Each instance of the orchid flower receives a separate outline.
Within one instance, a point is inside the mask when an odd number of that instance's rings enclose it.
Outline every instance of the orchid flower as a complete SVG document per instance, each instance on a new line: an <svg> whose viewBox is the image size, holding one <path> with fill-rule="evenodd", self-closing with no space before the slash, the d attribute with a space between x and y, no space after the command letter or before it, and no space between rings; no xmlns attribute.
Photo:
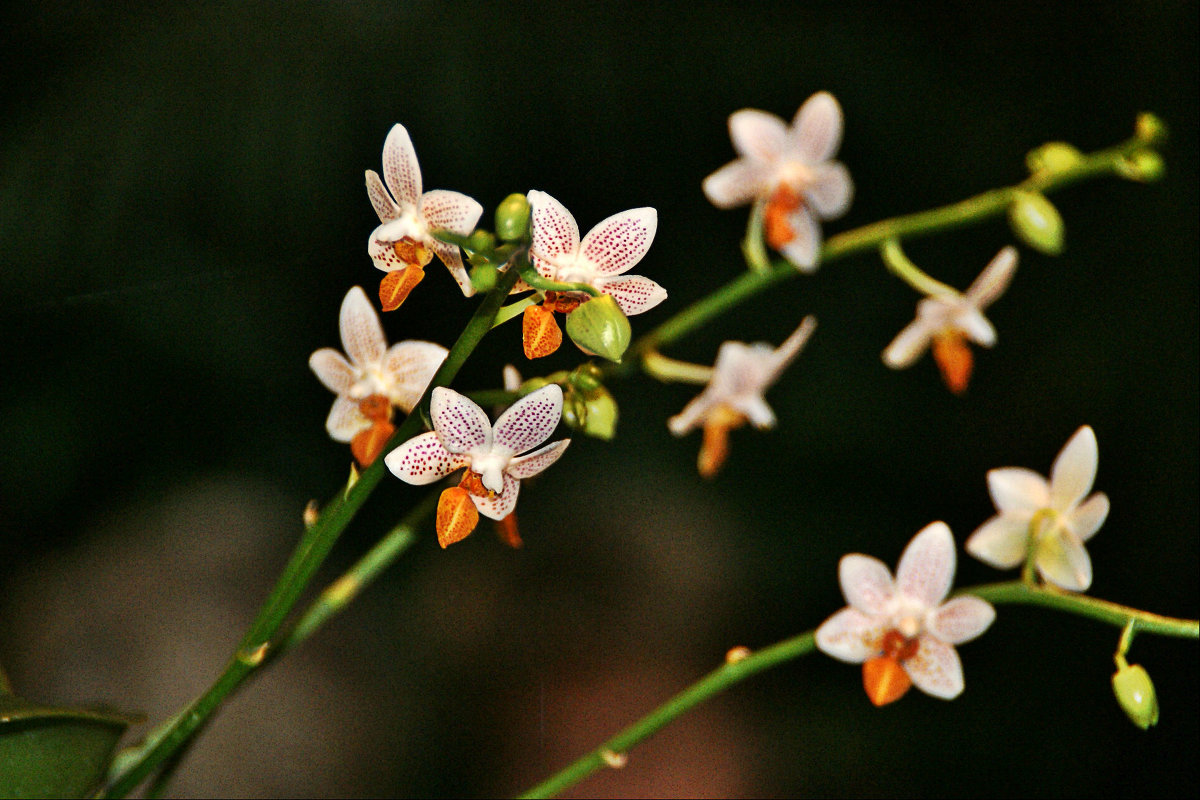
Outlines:
<svg viewBox="0 0 1200 800"><path fill-rule="evenodd" d="M349 360L333 348L323 348L310 355L309 365L321 383L337 395L326 422L327 431L335 441L350 442L360 463L369 464L378 454L378 450L394 430L390 425L391 409L393 405L406 414L415 406L448 353L444 347L430 342L408 340L388 348L379 318L362 288L355 286L346 295L341 306L339 319L342 344ZM373 430L373 436L363 436Z"/></svg>
<svg viewBox="0 0 1200 800"><path fill-rule="evenodd" d="M907 368L932 344L934 356L946 384L953 393L960 394L967 388L973 365L973 356L965 340L990 348L997 341L995 328L982 312L1008 288L1017 264L1017 251L1011 245L1000 250L964 294L929 295L918 302L916 319L904 328L886 348L882 356L886 365L894 369Z"/></svg>
<svg viewBox="0 0 1200 800"><path fill-rule="evenodd" d="M777 349L763 342L748 345L738 341L726 341L720 346L708 386L680 412L668 420L668 429L676 436L682 436L697 427L703 427L704 437L698 460L700 475L712 478L723 464L728 452L728 432L749 422L757 429L773 428L777 419L763 396L803 348L816 326L816 319L810 315Z"/></svg>
<svg viewBox="0 0 1200 800"><path fill-rule="evenodd" d="M975 531L965 544L967 552L986 563L1001 569L1012 569L1030 557L1044 580L1071 591L1086 591L1092 583L1092 564L1083 543L1092 537L1104 523L1110 508L1109 500L1104 493L1087 494L1092 490L1098 463L1098 448L1095 434L1089 426L1082 426L1069 440L1055 459L1049 481L1029 469L1014 467L994 469L987 473L989 490L998 512Z"/></svg>
<svg viewBox="0 0 1200 800"><path fill-rule="evenodd" d="M841 143L843 116L839 104L831 94L822 91L810 97L798 110L790 127L779 117L764 111L745 108L729 116L730 137L740 157L707 177L702 184L705 195L717 208L726 209L752 202L766 203L763 211L766 242L803 272L815 271L822 242L818 221L839 218L850 206L854 187L845 165L832 159Z"/></svg>
<svg viewBox="0 0 1200 800"><path fill-rule="evenodd" d="M422 176L408 131L397 123L388 134L383 151L383 181L372 169L365 172L368 194L381 223L369 236L368 251L376 266L389 274L380 290L385 310L395 309L423 276L423 268L436 254L449 270L465 296L469 297L476 293L463 264L458 246L436 239L431 231L442 229L463 236L471 234L484 209L476 200L457 192L436 189L422 194Z"/></svg>
<svg viewBox="0 0 1200 800"><path fill-rule="evenodd" d="M864 687L870 700L877 706L898 700L913 683L926 694L943 699L955 699L964 689L961 663L954 646L976 638L988 628L996 616L993 607L982 599L968 594L943 602L953 582L956 555L953 537L945 522L934 522L922 529L905 548L894 577L880 560L861 554L846 554L839 563L839 581L848 606L827 619L816 631L816 645L821 651L843 661L863 664Z"/></svg>
<svg viewBox="0 0 1200 800"><path fill-rule="evenodd" d="M501 521L515 510L521 480L537 474L558 460L570 442L569 438L538 447L552 434L561 416L563 397L561 387L552 383L519 399L491 425L485 412L475 402L452 390L440 386L433 391L430 413L434 429L406 442L384 457L387 466L398 478L413 485L427 485L463 467L468 467L459 486L444 493L438 512L438 535L443 547L465 537L473 529L479 514Z"/></svg>

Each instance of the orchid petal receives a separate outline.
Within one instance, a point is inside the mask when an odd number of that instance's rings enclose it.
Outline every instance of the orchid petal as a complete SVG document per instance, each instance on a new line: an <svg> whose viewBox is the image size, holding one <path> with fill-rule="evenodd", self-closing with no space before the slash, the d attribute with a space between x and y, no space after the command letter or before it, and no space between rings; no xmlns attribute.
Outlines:
<svg viewBox="0 0 1200 800"><path fill-rule="evenodd" d="M475 294L476 290L462 261L459 247L453 244L434 239L430 239L427 244L447 268L465 296L470 297Z"/></svg>
<svg viewBox="0 0 1200 800"><path fill-rule="evenodd" d="M787 138L787 130L786 123L774 114L755 109L742 109L730 115L728 122L731 141L738 154L752 160L769 162L777 160L783 152Z"/></svg>
<svg viewBox="0 0 1200 800"><path fill-rule="evenodd" d="M398 257L393 247L393 243L377 238L383 225L371 233L368 244L368 253L377 268L383 271L388 272L406 268L408 265Z"/></svg>
<svg viewBox="0 0 1200 800"><path fill-rule="evenodd" d="M371 203L382 223L391 221L399 217L402 212L385 188L378 174L372 170L365 170L365 181Z"/></svg>
<svg viewBox="0 0 1200 800"><path fill-rule="evenodd" d="M667 422L669 431L675 436L682 436L694 429L705 419L710 411L717 403L712 392L707 389L691 400L680 413L669 418Z"/></svg>
<svg viewBox="0 0 1200 800"><path fill-rule="evenodd" d="M703 193L713 205L721 209L730 209L750 202L769 193L772 170L769 164L748 159L739 159L727 164L705 178L702 184Z"/></svg>
<svg viewBox="0 0 1200 800"><path fill-rule="evenodd" d="M925 351L929 347L934 331L926 320L919 317L903 328L900 332L885 349L882 355L884 363L892 369L902 369L911 366Z"/></svg>
<svg viewBox="0 0 1200 800"><path fill-rule="evenodd" d="M1086 542L1098 531L1105 521L1110 509L1110 504L1106 494L1098 493L1093 495L1080 505L1063 521L1081 542Z"/></svg>
<svg viewBox="0 0 1200 800"><path fill-rule="evenodd" d="M1050 483L1050 504L1057 511L1063 512L1074 508L1092 488L1097 470L1098 450L1096 438L1092 429L1085 425L1078 430L1067 443L1057 457L1051 470Z"/></svg>
<svg viewBox="0 0 1200 800"><path fill-rule="evenodd" d="M553 279L556 275L558 262L574 258L580 245L578 226L573 216L559 201L543 191L532 190L526 194L531 210L530 224L532 237L529 255L534 267L545 277Z"/></svg>
<svg viewBox="0 0 1200 800"><path fill-rule="evenodd" d="M1029 469L1018 467L991 469L987 474L987 481L991 497L998 511L1005 515L1028 523L1036 511L1048 507L1050 498L1049 486L1043 477Z"/></svg>
<svg viewBox="0 0 1200 800"><path fill-rule="evenodd" d="M1085 591L1090 587L1092 580L1092 567L1089 555L1079 539L1069 531L1060 528L1040 538L1036 554L1036 564L1038 571L1044 579L1064 589L1080 592Z"/></svg>
<svg viewBox="0 0 1200 800"><path fill-rule="evenodd" d="M780 249L781 254L802 272L810 273L815 271L822 240L820 227L806 206L802 205L788 216L787 223L793 234L793 238Z"/></svg>
<svg viewBox="0 0 1200 800"><path fill-rule="evenodd" d="M896 586L899 593L930 608L938 605L949 591L954 576L956 556L954 540L949 527L942 521L930 523L917 534L905 549L896 571Z"/></svg>
<svg viewBox="0 0 1200 800"><path fill-rule="evenodd" d="M503 490L498 494L483 496L471 494L470 497L480 514L495 520L500 520L512 513L516 505L520 488L520 481L507 474L503 474Z"/></svg>
<svg viewBox="0 0 1200 800"><path fill-rule="evenodd" d="M783 372L798 355L810 338L816 327L816 318L811 315L805 317L795 331L777 348L772 351L767 361L767 368L764 372L761 379L764 388L771 386L775 383Z"/></svg>
<svg viewBox="0 0 1200 800"><path fill-rule="evenodd" d="M756 394L737 398L731 404L749 420L754 427L761 430L773 428L777 421L774 412L761 395Z"/></svg>
<svg viewBox="0 0 1200 800"><path fill-rule="evenodd" d="M392 473L405 482L415 485L426 485L434 482L459 468L466 466L469 460L465 456L451 452L444 447L437 432L425 432L402 444L385 456L385 464Z"/></svg>
<svg viewBox="0 0 1200 800"><path fill-rule="evenodd" d="M614 279L596 278L595 287L600 291L613 297L621 311L628 317L648 311L667 299L667 291L656 282L646 277L633 275Z"/></svg>
<svg viewBox="0 0 1200 800"><path fill-rule="evenodd" d="M888 619L865 614L851 607L847 607L837 612L820 625L815 634L816 645L824 653L840 660L851 663L860 663L880 653L879 644L890 625Z"/></svg>
<svg viewBox="0 0 1200 800"><path fill-rule="evenodd" d="M316 376L325 387L338 394L346 394L358 378L356 370L346 360L342 354L331 348L322 348L312 354L309 360L309 365Z"/></svg>
<svg viewBox="0 0 1200 800"><path fill-rule="evenodd" d="M624 211L610 216L594 226L582 240L579 250L581 256L593 265L597 276L613 276L625 273L642 259L652 243L657 229L657 213L654 208L644 207Z"/></svg>
<svg viewBox="0 0 1200 800"><path fill-rule="evenodd" d="M500 416L495 425L492 452L499 455L510 455L527 451L546 441L556 428L561 417L563 398L561 387L556 384L550 384L518 400Z"/></svg>
<svg viewBox="0 0 1200 800"><path fill-rule="evenodd" d="M842 557L839 563L839 582L844 596L850 606L863 614L877 616L885 614L895 594L895 585L890 571L885 564L876 558L861 554L849 554Z"/></svg>
<svg viewBox="0 0 1200 800"><path fill-rule="evenodd" d="M431 229L444 229L453 233L464 236L472 233L483 212L483 206L472 198L459 192L444 190L433 190L422 195L419 202L419 213Z"/></svg>
<svg viewBox="0 0 1200 800"><path fill-rule="evenodd" d="M965 595L950 600L931 613L926 623L926 630L942 642L953 645L958 645L978 637L991 625L996 615L995 610L991 604L977 596Z"/></svg>
<svg viewBox="0 0 1200 800"><path fill-rule="evenodd" d="M837 100L827 92L820 92L811 96L800 108L794 117L789 135L789 145L801 158L807 164L814 165L827 161L837 152L841 142L843 123L843 113Z"/></svg>
<svg viewBox="0 0 1200 800"><path fill-rule="evenodd" d="M526 455L513 458L506 469L506 473L519 480L531 477L541 472L557 461L565 451L571 440L566 439L548 444Z"/></svg>
<svg viewBox="0 0 1200 800"><path fill-rule="evenodd" d="M383 369L393 382L388 398L405 413L410 412L420 399L428 385L448 354L446 348L431 342L409 340L393 345L387 352L383 361Z"/></svg>
<svg viewBox="0 0 1200 800"><path fill-rule="evenodd" d="M853 184L848 169L841 162L830 162L812 166L813 180L804 187L804 196L815 212L815 216L824 219L834 219L843 215L848 209L853 198Z"/></svg>
<svg viewBox="0 0 1200 800"><path fill-rule="evenodd" d="M1003 294L1011 282L1017 263L1017 250L1009 246L1000 250L967 290L964 296L970 304L979 309L985 309Z"/></svg>
<svg viewBox="0 0 1200 800"><path fill-rule="evenodd" d="M353 364L360 368L378 363L384 355L387 345L379 318L363 290L355 285L346 295L341 306L339 323L342 342L346 353Z"/></svg>
<svg viewBox="0 0 1200 800"><path fill-rule="evenodd" d="M964 690L964 683L961 662L953 646L929 636L921 636L917 654L903 662L903 666L917 688L929 695L942 699L954 699Z"/></svg>
<svg viewBox="0 0 1200 800"><path fill-rule="evenodd" d="M997 515L984 522L965 542L965 550L974 557L998 569L1012 569L1024 561L1028 550L1029 528L1029 519L1019 519L1006 515Z"/></svg>
<svg viewBox="0 0 1200 800"><path fill-rule="evenodd" d="M418 161L408 132L402 125L397 124L392 127L385 141L383 152L383 173L384 179L397 205L402 209L415 208L422 193L422 180Z"/></svg>
<svg viewBox="0 0 1200 800"><path fill-rule="evenodd" d="M997 336L994 326L984 315L974 308L965 308L956 317L954 326L963 333L972 341L984 347L992 347L995 343Z"/></svg>
<svg viewBox="0 0 1200 800"><path fill-rule="evenodd" d="M372 423L361 413L359 402L344 396L339 396L334 402L326 421L326 429L331 438L336 441L346 443L350 442L356 434L369 427Z"/></svg>
<svg viewBox="0 0 1200 800"><path fill-rule="evenodd" d="M492 444L492 429L486 413L470 399L446 387L436 387L432 393L430 413L434 428L442 443L449 452L457 454L488 451Z"/></svg>

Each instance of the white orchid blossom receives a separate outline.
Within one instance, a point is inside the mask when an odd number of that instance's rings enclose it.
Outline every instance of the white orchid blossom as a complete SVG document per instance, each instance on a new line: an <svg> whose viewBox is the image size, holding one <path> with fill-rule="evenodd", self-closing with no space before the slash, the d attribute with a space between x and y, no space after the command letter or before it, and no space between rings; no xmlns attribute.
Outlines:
<svg viewBox="0 0 1200 800"><path fill-rule="evenodd" d="M338 395L327 419L326 428L332 438L340 442L350 442L356 434L370 427L373 422L360 410L361 402L375 395L382 396L405 413L409 412L422 396L430 381L448 354L446 348L431 342L410 340L388 347L379 318L363 290L356 286L347 293L340 308L340 335L347 358L333 348L323 348L310 355L309 365L323 385Z"/></svg>
<svg viewBox="0 0 1200 800"><path fill-rule="evenodd" d="M955 544L949 528L944 522L934 522L922 529L907 546L899 562L894 581L888 568L879 560L863 554L846 554L839 563L839 581L848 606L834 614L816 630L816 645L821 651L842 661L864 664L864 680L870 699L878 705L898 699L908 687L907 680L929 695L951 700L964 690L961 662L954 647L981 635L995 619L994 607L980 598L966 594L943 603L952 585L956 564ZM872 681L871 664L884 664L894 671L887 679L901 683L890 690Z"/></svg>
<svg viewBox="0 0 1200 800"><path fill-rule="evenodd" d="M1094 431L1088 426L1082 426L1069 440L1055 459L1048 482L1042 475L1024 468L1013 467L990 470L987 475L989 490L998 512L975 531L965 544L966 552L999 569L1012 569L1032 556L1037 570L1044 580L1071 591L1086 591L1092 583L1092 564L1084 545L1102 526L1111 507L1104 493L1088 495L1094 483L1098 462L1098 446Z"/></svg>
<svg viewBox="0 0 1200 800"><path fill-rule="evenodd" d="M854 185L844 164L831 160L842 143L843 114L834 96L822 91L809 98L797 112L790 127L780 117L755 109L743 109L729 116L730 137L740 157L707 177L702 184L705 195L716 207L726 209L757 201L764 202L764 224L767 243L803 272L815 270L822 242L819 221L839 218L850 207Z"/></svg>
<svg viewBox="0 0 1200 800"><path fill-rule="evenodd" d="M666 290L650 278L623 275L643 258L653 241L657 226L657 211L649 207L633 209L613 215L597 224L581 239L575 218L560 202L545 192L532 190L527 195L531 210L531 234L530 261L542 277L558 282L586 284L612 297L626 316L644 313L667 298Z"/></svg>
<svg viewBox="0 0 1200 800"><path fill-rule="evenodd" d="M442 229L464 236L471 234L483 211L482 207L476 200L457 192L438 189L422 193L422 179L419 165L408 131L397 123L388 134L383 151L383 179L374 171L366 170L366 185L371 202L382 223L369 236L368 251L376 266L386 272L414 267L423 268L435 253L449 270L465 296L472 296L475 292L461 258L459 247L433 238L432 230Z"/></svg>
<svg viewBox="0 0 1200 800"><path fill-rule="evenodd" d="M398 447L385 457L386 466L400 479L413 485L427 485L466 466L477 479L469 497L480 514L495 520L503 520L515 508L522 479L536 475L558 460L570 442L568 438L539 447L553 432L561 416L563 397L560 386L552 383L521 398L499 417L493 427L484 411L471 400L448 388L434 388L430 410L434 430L417 436Z"/></svg>

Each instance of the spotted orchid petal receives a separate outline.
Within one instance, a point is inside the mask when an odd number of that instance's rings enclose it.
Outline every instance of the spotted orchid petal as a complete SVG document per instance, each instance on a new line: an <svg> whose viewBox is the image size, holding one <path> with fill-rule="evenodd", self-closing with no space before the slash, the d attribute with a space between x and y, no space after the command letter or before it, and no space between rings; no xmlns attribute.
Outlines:
<svg viewBox="0 0 1200 800"><path fill-rule="evenodd" d="M840 105L829 92L818 92L805 101L796 114L789 132L790 144L801 160L810 165L814 165L827 161L835 155L841 143L843 126L843 115Z"/></svg>
<svg viewBox="0 0 1200 800"><path fill-rule="evenodd" d="M953 537L949 528L944 522L934 522L922 529L907 546L898 565L896 575L896 585L898 592L929 607L935 607L946 597L952 583L956 565L956 555Z"/></svg>
<svg viewBox="0 0 1200 800"><path fill-rule="evenodd" d="M418 435L402 444L384 457L385 464L392 473L406 482L415 485L426 485L432 483L469 463L469 459L465 454L449 452L435 430Z"/></svg>
<svg viewBox="0 0 1200 800"><path fill-rule="evenodd" d="M850 607L868 616L878 616L886 613L896 593L896 589L890 570L879 560L873 557L860 554L848 554L839 561L839 582L844 596Z"/></svg>
<svg viewBox="0 0 1200 800"><path fill-rule="evenodd" d="M595 287L600 291L613 297L621 311L628 317L645 312L657 306L667 298L667 291L656 282L648 278L634 275L617 278L596 278Z"/></svg>
<svg viewBox="0 0 1200 800"><path fill-rule="evenodd" d="M475 452L487 452L492 447L493 437L490 421L482 408L465 396L444 387L437 387L432 392L430 415L436 433L447 451L457 454L469 454Z"/></svg>
<svg viewBox="0 0 1200 800"><path fill-rule="evenodd" d="M496 520L504 519L515 509L520 489L520 481L505 472L503 476L502 490L498 493L483 496L472 494L470 496L472 501L481 515Z"/></svg>
<svg viewBox="0 0 1200 800"><path fill-rule="evenodd" d="M342 354L332 348L323 348L314 352L309 358L309 366L323 385L330 390L339 395L348 393L357 379L356 370L345 358Z"/></svg>
<svg viewBox="0 0 1200 800"><path fill-rule="evenodd" d="M840 660L850 663L860 663L879 654L879 643L889 628L889 620L885 617L866 614L852 607L846 607L829 618L817 629L815 636L816 644L821 651Z"/></svg>
<svg viewBox="0 0 1200 800"><path fill-rule="evenodd" d="M360 287L354 286L346 295L340 308L340 331L344 350L354 364L360 367L381 361L387 348L386 342L380 321L365 293Z"/></svg>
<svg viewBox="0 0 1200 800"><path fill-rule="evenodd" d="M1097 471L1098 457L1098 447L1094 431L1088 426L1082 426L1071 438L1060 452L1053 465L1050 478L1050 506L1056 510L1063 511L1071 509L1078 505L1092 488Z"/></svg>
<svg viewBox="0 0 1200 800"><path fill-rule="evenodd" d="M579 230L573 215L558 201L546 192L531 190L526 194L531 208L530 226L531 232L530 260L541 276L553 279L557 273L557 263L563 260L574 259L580 245Z"/></svg>
<svg viewBox="0 0 1200 800"><path fill-rule="evenodd" d="M430 382L448 355L446 348L430 342L418 341L404 341L391 346L383 359L383 368L391 379L392 386L388 394L391 401L404 412L410 412L423 395Z"/></svg>
<svg viewBox="0 0 1200 800"><path fill-rule="evenodd" d="M360 411L359 402L344 396L339 396L334 402L326 421L326 429L332 440L348 444L356 434L369 427L371 423Z"/></svg>
<svg viewBox="0 0 1200 800"><path fill-rule="evenodd" d="M565 451L571 440L566 439L548 444L534 451L522 456L514 457L511 461L507 470L508 474L519 480L531 477L541 472L557 461Z"/></svg>
<svg viewBox="0 0 1200 800"><path fill-rule="evenodd" d="M964 681L960 659L954 647L931 636L921 636L917 654L904 662L903 666L917 688L934 697L948 700L957 697L964 690Z"/></svg>
<svg viewBox="0 0 1200 800"><path fill-rule="evenodd" d="M390 131L385 141L383 152L383 178L397 205L403 210L415 208L422 193L422 180L418 160L410 137L405 127L396 123Z"/></svg>
<svg viewBox="0 0 1200 800"><path fill-rule="evenodd" d="M402 214L402 210L393 199L385 187L378 173L372 170L365 170L365 181L370 201L381 222L386 223L396 219Z"/></svg>
<svg viewBox="0 0 1200 800"><path fill-rule="evenodd" d="M625 273L642 259L653 242L657 227L657 213L654 208L644 207L629 210L612 215L594 226L584 237L579 246L580 256L592 265L597 276L609 277Z"/></svg>
<svg viewBox="0 0 1200 800"><path fill-rule="evenodd" d="M492 451L508 456L525 452L541 444L553 433L561 417L563 398L561 387L556 384L550 384L521 398L502 414L495 424Z"/></svg>

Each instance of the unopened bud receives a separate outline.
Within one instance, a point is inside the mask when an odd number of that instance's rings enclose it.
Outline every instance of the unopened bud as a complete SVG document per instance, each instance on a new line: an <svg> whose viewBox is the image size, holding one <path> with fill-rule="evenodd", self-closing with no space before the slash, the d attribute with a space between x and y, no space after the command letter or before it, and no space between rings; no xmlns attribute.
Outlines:
<svg viewBox="0 0 1200 800"><path fill-rule="evenodd" d="M615 434L615 429L618 417L618 407L616 401L606 389L602 387L587 395L584 404L585 415L582 429L585 434L605 440L611 440Z"/></svg>
<svg viewBox="0 0 1200 800"><path fill-rule="evenodd" d="M1130 180L1146 183L1156 181L1162 177L1165 169L1163 159L1157 152L1148 149L1135 151L1116 163L1116 171L1123 177Z"/></svg>
<svg viewBox="0 0 1200 800"><path fill-rule="evenodd" d="M1149 112L1143 112L1138 115L1135 125L1135 135L1141 141L1147 144L1161 144L1166 140L1168 132L1165 124L1155 115Z"/></svg>
<svg viewBox="0 0 1200 800"><path fill-rule="evenodd" d="M1038 147L1028 153L1025 160L1026 165L1030 172L1035 174L1040 172L1051 173L1065 171L1076 166L1084 160L1083 154L1072 145L1062 142L1049 142Z"/></svg>
<svg viewBox="0 0 1200 800"><path fill-rule="evenodd" d="M588 410L585 400L580 394L569 387L564 396L562 414L562 419L564 423L573 428L582 430L587 422Z"/></svg>
<svg viewBox="0 0 1200 800"><path fill-rule="evenodd" d="M1041 193L1020 191L1015 193L1013 201L1009 206L1008 213L1010 224L1015 234L1027 245L1047 254L1054 255L1061 253L1063 247L1064 227L1062 219L1054 205Z"/></svg>
<svg viewBox="0 0 1200 800"><path fill-rule="evenodd" d="M497 282L498 272L492 264L484 262L476 265L472 267L469 273L470 280L472 285L477 292L486 292L491 290Z"/></svg>
<svg viewBox="0 0 1200 800"><path fill-rule="evenodd" d="M1133 723L1141 729L1145 730L1157 723L1159 715L1159 708L1154 686L1147 672L1141 665L1122 663L1112 677L1112 687L1118 703Z"/></svg>
<svg viewBox="0 0 1200 800"><path fill-rule="evenodd" d="M314 499L307 502L303 515L303 521L306 528L310 528L318 522L320 516L318 502Z"/></svg>
<svg viewBox="0 0 1200 800"><path fill-rule="evenodd" d="M619 362L630 342L632 335L630 324L627 318L611 295L603 294L586 301L567 316L566 327L567 333L576 344L587 352L594 353L614 362Z"/></svg>
<svg viewBox="0 0 1200 800"><path fill-rule="evenodd" d="M525 195L516 193L505 197L498 206L495 213L496 233L503 241L517 241L522 239L527 235L529 223L530 205Z"/></svg>
<svg viewBox="0 0 1200 800"><path fill-rule="evenodd" d="M567 381L582 392L592 392L601 387L602 372L592 362L586 362L572 370Z"/></svg>

